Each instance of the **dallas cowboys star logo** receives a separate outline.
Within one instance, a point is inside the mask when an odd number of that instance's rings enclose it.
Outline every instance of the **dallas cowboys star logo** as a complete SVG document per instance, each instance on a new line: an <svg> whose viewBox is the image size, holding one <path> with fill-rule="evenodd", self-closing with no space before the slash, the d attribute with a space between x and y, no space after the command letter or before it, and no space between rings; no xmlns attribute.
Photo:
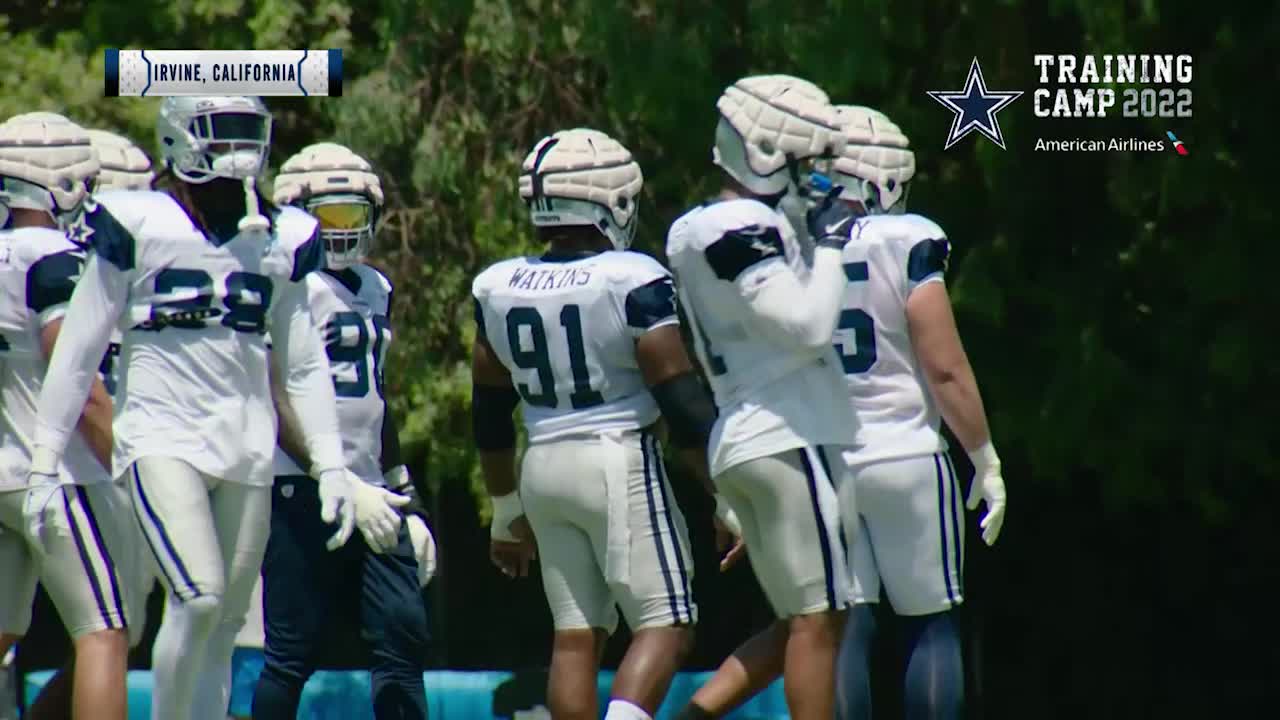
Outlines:
<svg viewBox="0 0 1280 720"><path fill-rule="evenodd" d="M93 228L88 225L85 218L86 213L81 212L66 230L66 234L69 240L81 248L88 248L90 243L90 239L94 232Z"/></svg>
<svg viewBox="0 0 1280 720"><path fill-rule="evenodd" d="M953 112L954 117L944 149L948 149L965 136L975 130L989 138L1004 150L1005 143L995 114L1024 93L1020 91L988 91L977 57L971 65L963 91L927 91L928 95Z"/></svg>

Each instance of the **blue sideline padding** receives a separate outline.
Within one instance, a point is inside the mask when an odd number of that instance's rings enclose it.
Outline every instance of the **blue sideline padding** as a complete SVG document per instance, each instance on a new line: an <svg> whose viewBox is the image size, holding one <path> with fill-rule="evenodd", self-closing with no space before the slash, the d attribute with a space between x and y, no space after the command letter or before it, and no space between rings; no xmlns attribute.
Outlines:
<svg viewBox="0 0 1280 720"><path fill-rule="evenodd" d="M433 671L424 673L431 720L479 720L496 717L493 713L495 689L513 676L508 672L479 672ZM373 720L369 698L370 684L368 671L322 671L315 674L304 689L298 720ZM232 713L247 718L253 686L261 667L261 653L236 652ZM730 720L788 720L780 679L742 708L726 717ZM704 672L678 674L666 699L655 720L669 720L712 674ZM152 679L150 671L129 671L129 720L149 720ZM26 700L29 704L52 675L52 670L26 674L24 686ZM602 672L599 677L602 716L613 672ZM519 713L521 720L541 720L550 718L549 714L527 711Z"/></svg>

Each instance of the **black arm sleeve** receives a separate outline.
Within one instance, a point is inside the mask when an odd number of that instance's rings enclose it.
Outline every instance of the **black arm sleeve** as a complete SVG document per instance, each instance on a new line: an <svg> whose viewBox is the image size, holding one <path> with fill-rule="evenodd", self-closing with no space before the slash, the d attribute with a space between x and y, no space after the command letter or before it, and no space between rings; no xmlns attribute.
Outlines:
<svg viewBox="0 0 1280 720"><path fill-rule="evenodd" d="M672 443L678 447L689 448L705 446L717 416L717 410L711 395L694 372L689 371L671 378L651 388L651 392L668 424Z"/></svg>
<svg viewBox="0 0 1280 720"><path fill-rule="evenodd" d="M511 449L515 447L515 429L512 413L520 400L515 388L473 384L472 401L472 428L476 446L480 451L493 451Z"/></svg>

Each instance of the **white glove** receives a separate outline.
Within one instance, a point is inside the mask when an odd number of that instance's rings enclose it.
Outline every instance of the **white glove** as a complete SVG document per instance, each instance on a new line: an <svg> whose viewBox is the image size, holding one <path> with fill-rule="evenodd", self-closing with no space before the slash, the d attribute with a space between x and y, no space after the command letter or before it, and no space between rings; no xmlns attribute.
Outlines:
<svg viewBox="0 0 1280 720"><path fill-rule="evenodd" d="M425 521L419 515L413 514L406 518L407 528L417 562L419 583L424 589L435 575L437 562L437 549L435 540Z"/></svg>
<svg viewBox="0 0 1280 720"><path fill-rule="evenodd" d="M726 501L718 494L714 495L715 503L715 516L729 533L736 537L741 537L742 533L741 524L735 513Z"/></svg>
<svg viewBox="0 0 1280 720"><path fill-rule="evenodd" d="M508 542L520 542L518 538L509 529L510 524L525 513L518 490L502 496L490 496L493 507L493 515L491 525L491 539Z"/></svg>
<svg viewBox="0 0 1280 720"><path fill-rule="evenodd" d="M1004 482L1001 475L1001 464L992 444L990 440L982 446L969 453L975 472L967 501L967 508L972 511L977 509L980 500L986 500L987 511L980 523L983 539L989 546L994 544L1002 528L1006 506L1006 494Z"/></svg>
<svg viewBox="0 0 1280 720"><path fill-rule="evenodd" d="M24 497L23 514L30 543L37 554L44 555L45 549L42 535L45 512L50 504L59 494L64 483L58 471L59 455L45 446L35 446L27 480L27 489Z"/></svg>
<svg viewBox="0 0 1280 720"><path fill-rule="evenodd" d="M327 524L339 523L339 529L326 543L327 550L333 551L345 545L352 534L355 522L355 508L352 497L354 476L344 469L334 468L320 472L318 479L318 491L321 502L321 520Z"/></svg>
<svg viewBox="0 0 1280 720"><path fill-rule="evenodd" d="M402 517L396 509L409 503L411 498L364 482L352 475L353 492L352 496L355 508L355 525L360 531L370 549L379 554L392 550L398 545L398 536Z"/></svg>

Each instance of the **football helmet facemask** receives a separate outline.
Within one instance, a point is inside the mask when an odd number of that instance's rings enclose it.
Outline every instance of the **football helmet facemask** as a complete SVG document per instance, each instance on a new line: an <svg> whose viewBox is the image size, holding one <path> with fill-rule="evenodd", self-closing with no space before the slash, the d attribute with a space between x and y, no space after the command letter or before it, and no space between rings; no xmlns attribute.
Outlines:
<svg viewBox="0 0 1280 720"><path fill-rule="evenodd" d="M182 182L202 184L218 178L240 180L244 183L246 214L239 224L240 231L266 232L270 222L260 213L255 185L256 179L265 167L270 144L271 116L259 98L247 96L183 96L163 98L157 124L157 140L164 163Z"/></svg>
<svg viewBox="0 0 1280 720"><path fill-rule="evenodd" d="M260 99L246 96L230 96L188 97L164 97L157 122L157 141L164 164L183 182L200 184L220 177L241 180L251 177L256 178L264 169L270 144L271 116Z"/></svg>
<svg viewBox="0 0 1280 720"><path fill-rule="evenodd" d="M341 269L364 260L368 255L384 204L384 195L378 178L367 161L344 146L334 143L320 143L306 147L286 161L275 180L274 201L280 205L294 205L309 211L320 223L320 233L325 245L328 268Z"/></svg>

